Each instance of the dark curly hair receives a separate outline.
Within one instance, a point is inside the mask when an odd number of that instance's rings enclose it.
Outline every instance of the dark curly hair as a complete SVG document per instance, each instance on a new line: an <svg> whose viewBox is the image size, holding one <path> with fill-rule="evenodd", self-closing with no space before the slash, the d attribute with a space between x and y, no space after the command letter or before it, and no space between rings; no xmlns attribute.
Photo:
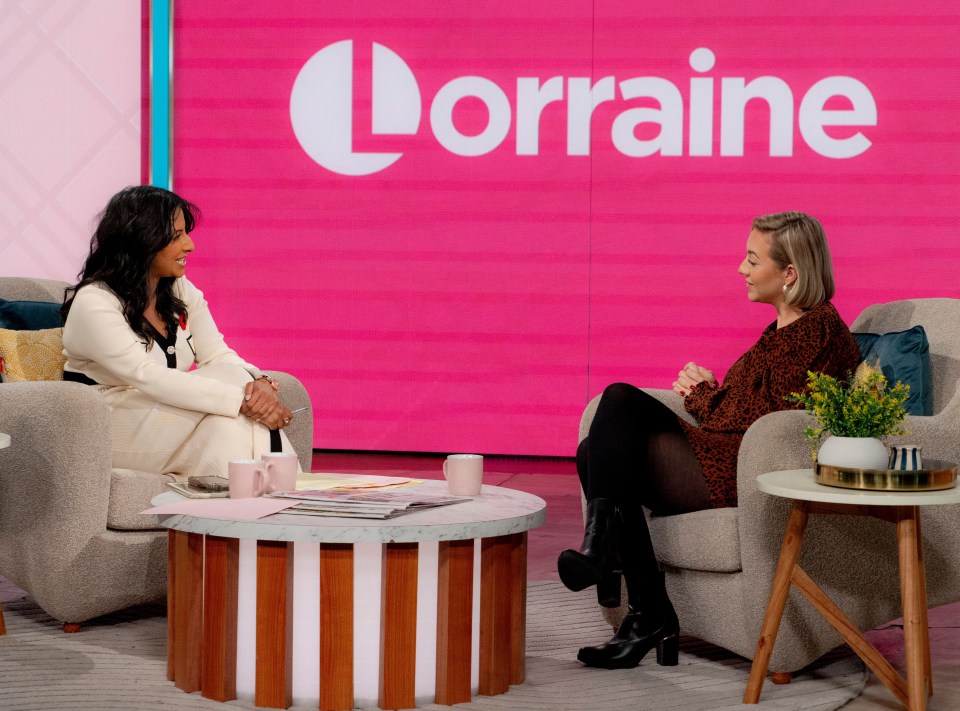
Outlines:
<svg viewBox="0 0 960 711"><path fill-rule="evenodd" d="M148 348L153 344L152 330L143 314L150 300L148 274L154 259L174 238L173 224L178 210L182 213L187 233L191 232L201 214L197 207L170 191L158 187L146 185L125 188L112 197L98 218L99 222L91 241L89 254L74 286L67 289L61 315L65 323L77 290L88 284L101 281L112 290L121 302L124 315L132 330L146 341ZM185 304L173 294L174 277L160 278L156 288L156 311L169 328L175 328L179 319L187 314Z"/></svg>

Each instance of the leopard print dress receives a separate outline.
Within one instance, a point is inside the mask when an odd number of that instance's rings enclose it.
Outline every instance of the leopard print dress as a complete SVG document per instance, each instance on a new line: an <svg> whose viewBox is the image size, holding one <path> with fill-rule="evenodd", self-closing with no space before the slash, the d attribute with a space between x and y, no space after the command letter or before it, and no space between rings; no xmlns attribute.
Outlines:
<svg viewBox="0 0 960 711"><path fill-rule="evenodd" d="M716 508L737 506L737 458L740 445L747 428L762 416L775 411L802 408L799 404L786 401L784 396L805 388L808 371L822 372L837 377L844 377L857 366L860 356L856 341L832 304L824 301L784 328L777 329L775 321L766 328L757 343L735 362L719 387L696 386L685 399L685 409L696 418L698 426L681 420L684 432L699 461L708 489L712 505Z"/></svg>

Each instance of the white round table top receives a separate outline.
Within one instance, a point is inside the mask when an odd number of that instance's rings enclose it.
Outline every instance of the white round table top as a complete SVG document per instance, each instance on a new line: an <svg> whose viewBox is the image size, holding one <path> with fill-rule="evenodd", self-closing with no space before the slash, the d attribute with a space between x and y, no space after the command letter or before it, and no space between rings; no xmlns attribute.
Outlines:
<svg viewBox="0 0 960 711"><path fill-rule="evenodd" d="M330 543L376 543L463 540L508 535L538 527L544 522L546 503L535 495L511 489L484 485L480 494L469 501L426 509L383 520L278 513L255 520L225 520L178 514L158 517L162 526L182 531L234 538L279 541L300 541ZM428 480L415 486L426 494L448 494L446 481ZM171 491L154 497L152 504L157 506L185 500L180 494Z"/></svg>
<svg viewBox="0 0 960 711"><path fill-rule="evenodd" d="M4 433L0 433L0 449L11 446L11 439L10 435Z"/></svg>
<svg viewBox="0 0 960 711"><path fill-rule="evenodd" d="M771 472L759 475L757 479L758 488L766 493L786 498L837 504L887 506L914 506L960 504L960 488L932 491L872 491L826 486L815 481L814 469L797 469Z"/></svg>

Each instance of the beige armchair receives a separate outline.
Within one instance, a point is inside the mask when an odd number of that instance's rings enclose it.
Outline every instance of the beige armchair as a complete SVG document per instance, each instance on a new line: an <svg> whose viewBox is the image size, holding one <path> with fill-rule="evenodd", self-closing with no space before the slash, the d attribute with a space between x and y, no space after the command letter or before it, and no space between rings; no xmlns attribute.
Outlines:
<svg viewBox="0 0 960 711"><path fill-rule="evenodd" d="M810 445L801 435L809 417L799 410L767 414L750 427L743 440L738 460L738 507L649 519L651 536L684 632L718 645L749 659L753 657L769 595L790 505L787 500L759 492L755 480L763 472L811 467ZM895 528L877 519L847 516L812 516L808 525L800 561L805 570L861 629L866 630L900 617L900 589ZM932 417L908 417L909 436L889 440L921 444L925 457L960 462L960 299L918 299L871 306L860 315L851 328L855 332L890 333L922 325L928 337L934 392ZM923 529L928 602L932 607L960 600L960 505L924 508ZM777 674L799 670L842 642L837 634L796 590L791 591L769 668ZM647 391L688 419L679 396L669 390ZM586 437L599 397L587 406L580 425L580 438ZM606 619L616 628L625 612L624 608L603 611Z"/></svg>
<svg viewBox="0 0 960 711"><path fill-rule="evenodd" d="M111 467L110 413L95 390L75 382L25 382L0 384L0 431L12 436L12 446L0 451L0 574L26 591L50 616L65 623L65 629L75 630L79 622L136 604L164 600L166 590L167 534L151 517L138 515L155 495L165 491L169 476ZM62 302L65 283L48 280L0 277L0 299ZM310 469L312 454L312 417L309 410L294 420L287 433L306 471ZM312 404L302 384L290 374L275 372L271 374L280 381L285 403L292 409Z"/></svg>

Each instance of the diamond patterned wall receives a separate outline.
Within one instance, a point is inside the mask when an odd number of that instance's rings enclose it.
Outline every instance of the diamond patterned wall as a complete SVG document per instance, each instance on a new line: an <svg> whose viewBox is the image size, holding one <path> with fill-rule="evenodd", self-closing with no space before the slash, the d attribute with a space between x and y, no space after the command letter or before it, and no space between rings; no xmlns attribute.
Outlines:
<svg viewBox="0 0 960 711"><path fill-rule="evenodd" d="M33 276L73 281L86 255L95 217L111 195L124 186L141 182L141 0L5 0L0 3L0 143L0 276Z"/></svg>

